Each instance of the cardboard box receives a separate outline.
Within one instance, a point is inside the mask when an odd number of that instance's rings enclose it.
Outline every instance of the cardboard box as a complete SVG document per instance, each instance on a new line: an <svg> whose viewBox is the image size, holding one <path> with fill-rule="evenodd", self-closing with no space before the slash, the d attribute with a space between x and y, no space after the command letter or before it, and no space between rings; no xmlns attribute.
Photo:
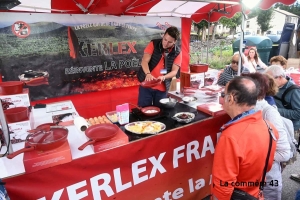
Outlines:
<svg viewBox="0 0 300 200"><path fill-rule="evenodd" d="M36 171L47 168L66 163L72 161L72 157L70 147L68 141L65 141L67 142L63 145L55 149L46 151L40 151L36 150L30 151L24 153L24 158L23 158L25 170L27 173Z"/></svg>
<svg viewBox="0 0 300 200"><path fill-rule="evenodd" d="M223 109L222 105L218 103L204 103L206 104L202 104L197 106L197 110L201 111L208 114L212 116L217 116L222 114L226 114L226 113Z"/></svg>
<svg viewBox="0 0 300 200"><path fill-rule="evenodd" d="M13 103L7 108L22 107L26 107L30 106L29 91L29 89L28 88L24 88L23 91L23 93L11 95L0 95L0 99L6 101L10 103Z"/></svg>
<svg viewBox="0 0 300 200"><path fill-rule="evenodd" d="M180 91L183 92L183 88L186 87L190 87L199 89L200 88L204 86L205 74L206 73L195 73L185 72L181 72L180 79Z"/></svg>
<svg viewBox="0 0 300 200"><path fill-rule="evenodd" d="M108 140L102 141L97 142L92 145L92 147L95 153L98 152L112 148L126 144L129 142L129 139L127 135L120 129L119 130L115 137L112 138Z"/></svg>

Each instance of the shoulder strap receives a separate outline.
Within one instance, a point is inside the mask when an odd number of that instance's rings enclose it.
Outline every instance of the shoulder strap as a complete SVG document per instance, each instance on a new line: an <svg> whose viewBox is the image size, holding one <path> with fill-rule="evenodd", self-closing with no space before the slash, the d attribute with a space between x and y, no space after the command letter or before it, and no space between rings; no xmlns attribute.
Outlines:
<svg viewBox="0 0 300 200"><path fill-rule="evenodd" d="M285 100L285 97L291 90L296 89L300 89L300 87L297 85L294 84L292 85L286 89L282 95L282 97L280 98L276 96L274 96L274 98L281 101L284 107L288 106L288 104Z"/></svg>
<svg viewBox="0 0 300 200"><path fill-rule="evenodd" d="M269 142L269 146L267 155L264 168L262 178L262 179L259 189L260 187L261 192L263 190L264 186L265 176L266 174L269 161L270 153L271 153L272 143L272 139L273 137L276 141L276 137L274 136L272 128L270 127L266 120L264 120L268 128L269 135L270 137L268 138L270 138Z"/></svg>
<svg viewBox="0 0 300 200"><path fill-rule="evenodd" d="M292 85L285 90L282 96L283 101L284 100L286 95L287 95L288 92L294 89L300 89L300 87L297 85L294 84Z"/></svg>

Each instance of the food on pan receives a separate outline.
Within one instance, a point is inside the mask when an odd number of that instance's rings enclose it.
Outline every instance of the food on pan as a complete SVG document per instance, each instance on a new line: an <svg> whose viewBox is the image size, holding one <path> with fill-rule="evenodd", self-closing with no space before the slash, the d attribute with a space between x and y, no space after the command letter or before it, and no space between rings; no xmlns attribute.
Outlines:
<svg viewBox="0 0 300 200"><path fill-rule="evenodd" d="M182 119L186 119L190 118L190 116L186 114L181 114L177 116L178 118Z"/></svg>
<svg viewBox="0 0 300 200"><path fill-rule="evenodd" d="M152 121L145 121L141 122L134 122L126 125L125 128L127 130L133 133L140 134L148 133L153 134L163 131L165 129L165 125L163 123Z"/></svg>
<svg viewBox="0 0 300 200"><path fill-rule="evenodd" d="M155 110L149 110L145 111L145 113L157 113L159 111Z"/></svg>

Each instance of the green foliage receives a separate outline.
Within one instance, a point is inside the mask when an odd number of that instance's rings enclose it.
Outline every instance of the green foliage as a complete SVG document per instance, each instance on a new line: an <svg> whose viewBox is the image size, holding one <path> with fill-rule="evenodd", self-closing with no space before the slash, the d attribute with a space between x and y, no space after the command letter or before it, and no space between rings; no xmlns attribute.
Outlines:
<svg viewBox="0 0 300 200"><path fill-rule="evenodd" d="M237 26L241 24L242 18L242 14L240 13L236 13L233 17L229 19L230 18L223 17L218 21L224 26L228 28L233 29L235 30Z"/></svg>
<svg viewBox="0 0 300 200"><path fill-rule="evenodd" d="M275 6L275 8L281 8L279 9L284 10L294 14L300 16L300 3L296 2L294 4L289 6L279 3L278 2Z"/></svg>
<svg viewBox="0 0 300 200"><path fill-rule="evenodd" d="M194 26L196 26L198 29L197 35L199 35L200 31L200 30L204 29L208 27L208 22L204 20L200 21L202 22L197 23L193 22Z"/></svg>
<svg viewBox="0 0 300 200"><path fill-rule="evenodd" d="M226 46L216 46L210 49L209 52L209 56L208 63L210 64L210 68L217 69L221 69L225 68L226 65L230 64L231 59L233 54L232 46L230 45ZM201 55L201 52L190 53L190 63L197 63L201 62L201 57L203 60L202 62L206 62L206 52L203 52L204 55ZM220 57L221 51L222 49L222 57Z"/></svg>
<svg viewBox="0 0 300 200"><path fill-rule="evenodd" d="M223 69L227 66L226 65L230 64L231 59L232 55L231 53L231 55L226 57L225 56L222 58L217 57L219 56L214 56L210 59L208 61L209 65L210 63L210 68L215 69Z"/></svg>
<svg viewBox="0 0 300 200"><path fill-rule="evenodd" d="M270 22L273 16L273 10L275 9L271 8L268 10L259 10L257 18L257 24L260 26L262 33L272 28L272 25L271 27Z"/></svg>
<svg viewBox="0 0 300 200"><path fill-rule="evenodd" d="M222 49L222 51L227 50L227 51L231 51L232 53L232 46L231 45L225 46L221 46L223 45L219 46L216 46L212 48L209 49L209 52L215 54L216 52L220 52L221 47Z"/></svg>
<svg viewBox="0 0 300 200"><path fill-rule="evenodd" d="M248 18L250 19L255 17L258 16L259 12L260 11L258 7L255 7L255 8L251 10L252 11L248 14Z"/></svg>

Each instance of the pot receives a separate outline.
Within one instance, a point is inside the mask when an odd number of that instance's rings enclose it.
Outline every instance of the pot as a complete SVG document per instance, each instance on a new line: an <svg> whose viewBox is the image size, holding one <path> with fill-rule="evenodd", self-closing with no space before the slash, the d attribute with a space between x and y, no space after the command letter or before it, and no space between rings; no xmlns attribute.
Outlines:
<svg viewBox="0 0 300 200"><path fill-rule="evenodd" d="M164 98L160 100L161 105L162 105L166 108L174 108L178 101L175 99L170 97L168 98Z"/></svg>
<svg viewBox="0 0 300 200"><path fill-rule="evenodd" d="M154 116L159 114L160 112L160 108L155 106L150 106L144 107L142 108L136 105L129 103L141 111L142 114L146 116Z"/></svg>
<svg viewBox="0 0 300 200"><path fill-rule="evenodd" d="M3 95L9 95L18 94L23 92L23 89L24 83L20 81L9 81L5 82L0 82L0 94Z"/></svg>
<svg viewBox="0 0 300 200"><path fill-rule="evenodd" d="M209 65L204 63L200 64L191 64L190 67L190 72L194 73L198 73L207 72L208 70Z"/></svg>
<svg viewBox="0 0 300 200"><path fill-rule="evenodd" d="M16 108L12 108L5 110L4 111L5 116L8 123L12 123L22 121L28 120L29 110L28 112L28 107L14 107Z"/></svg>
<svg viewBox="0 0 300 200"><path fill-rule="evenodd" d="M88 127L85 132L86 135L89 139L90 140L86 142L77 149L82 150L88 145L93 144L96 142L110 139L116 135L119 129L116 125L112 124L106 124L99 124Z"/></svg>
<svg viewBox="0 0 300 200"><path fill-rule="evenodd" d="M25 141L26 147L15 152L7 156L8 159L11 159L20 154L26 152L34 150L45 151L54 149L59 147L63 145L67 140L68 133L68 129L65 128L60 126L52 126L49 131L38 131L34 133L27 136Z"/></svg>

